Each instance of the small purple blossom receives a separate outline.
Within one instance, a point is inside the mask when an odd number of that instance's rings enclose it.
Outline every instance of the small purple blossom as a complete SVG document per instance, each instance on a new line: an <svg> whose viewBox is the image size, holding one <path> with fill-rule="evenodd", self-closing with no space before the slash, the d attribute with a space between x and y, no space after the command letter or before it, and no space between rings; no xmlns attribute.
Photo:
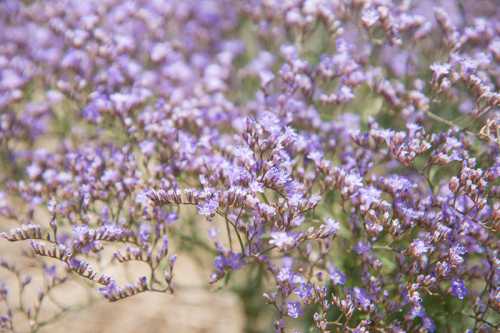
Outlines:
<svg viewBox="0 0 500 333"><path fill-rule="evenodd" d="M340 226L339 222L331 218L327 218L325 221L325 224L327 232L330 236L335 236L338 231Z"/></svg>
<svg viewBox="0 0 500 333"><path fill-rule="evenodd" d="M215 214L219 205L218 200L215 198L210 198L197 206L199 214L206 216L211 216Z"/></svg>
<svg viewBox="0 0 500 333"><path fill-rule="evenodd" d="M287 305L287 313L291 318L295 318L295 319L300 317L303 316L303 311L300 302L288 302Z"/></svg>
<svg viewBox="0 0 500 333"><path fill-rule="evenodd" d="M334 285L344 285L346 281L346 277L344 273L338 269L333 265L329 265L328 270L329 275L330 279Z"/></svg>
<svg viewBox="0 0 500 333"><path fill-rule="evenodd" d="M451 281L451 294L457 298L461 300L462 300L466 297L468 292L463 281L461 280L455 279Z"/></svg>
<svg viewBox="0 0 500 333"><path fill-rule="evenodd" d="M272 232L270 236L271 236L271 239L269 240L269 244L273 245L281 249L286 249L295 246L296 242L295 236L286 232Z"/></svg>

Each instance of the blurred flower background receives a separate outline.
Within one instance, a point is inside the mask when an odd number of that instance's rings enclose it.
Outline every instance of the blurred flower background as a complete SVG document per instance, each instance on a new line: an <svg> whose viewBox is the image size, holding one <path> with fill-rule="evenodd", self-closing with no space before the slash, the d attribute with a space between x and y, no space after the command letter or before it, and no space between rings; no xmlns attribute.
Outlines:
<svg viewBox="0 0 500 333"><path fill-rule="evenodd" d="M497 332L500 328L500 90L500 3L495 0L85 0L20 1L1 0L0 13L0 331L11 332L360 332Z"/></svg>

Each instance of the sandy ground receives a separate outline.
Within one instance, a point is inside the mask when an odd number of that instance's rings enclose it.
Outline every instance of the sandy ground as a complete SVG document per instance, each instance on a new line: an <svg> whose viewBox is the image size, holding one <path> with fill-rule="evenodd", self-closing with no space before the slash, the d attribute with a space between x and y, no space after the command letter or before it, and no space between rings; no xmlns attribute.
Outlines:
<svg viewBox="0 0 500 333"><path fill-rule="evenodd" d="M150 332L242 332L242 321L237 300L227 294L213 294L202 292L181 292L174 296L145 294L113 304L101 302L89 309L67 315L57 323L44 327L40 332L48 333L59 332L119 332L123 333Z"/></svg>
<svg viewBox="0 0 500 333"><path fill-rule="evenodd" d="M145 293L114 303L110 303L101 298L89 307L78 311L69 312L53 323L45 326L38 332L43 333L60 333L115 332L119 333L158 332L243 332L244 321L239 300L233 295L227 292L207 290L207 279L209 272L200 272L200 268L186 256L180 256L174 272L179 285L174 295L153 293ZM85 300L86 293L80 285L73 283L58 289L53 296L62 304L74 304L75 300ZM0 245L0 256L9 259L16 258L17 265L21 265L25 262L18 254L22 246L18 243L14 244L1 240ZM4 282L9 286L12 299L16 293L17 282L11 274L0 268L0 281ZM16 332L29 332L25 317L17 316L16 320L18 324ZM35 298L34 294L26 294L24 300L25 304L32 304ZM47 304L47 310L43 315L47 318L55 308ZM29 286L37 286L35 281ZM128 270L138 269L132 267Z"/></svg>

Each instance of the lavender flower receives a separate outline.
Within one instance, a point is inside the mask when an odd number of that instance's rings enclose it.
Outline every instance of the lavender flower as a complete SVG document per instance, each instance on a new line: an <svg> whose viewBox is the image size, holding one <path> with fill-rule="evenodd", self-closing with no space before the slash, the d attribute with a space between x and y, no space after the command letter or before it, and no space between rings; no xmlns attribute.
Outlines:
<svg viewBox="0 0 500 333"><path fill-rule="evenodd" d="M302 316L303 316L303 312L301 306L302 305L298 302L288 302L287 305L287 314L292 318L298 318Z"/></svg>
<svg viewBox="0 0 500 333"><path fill-rule="evenodd" d="M464 284L463 281L455 279L456 280L452 280L451 285L451 294L461 300L462 300L466 297L467 293L467 289Z"/></svg>
<svg viewBox="0 0 500 333"><path fill-rule="evenodd" d="M313 0L298 1L224 0L152 1L7 1L0 1L0 173L0 240L19 246L27 242L23 260L6 251L0 268L12 277L0 283L0 331L40 330L45 307L57 286L81 279L112 303L143 293L182 293L186 272L177 272L176 257L193 256L202 267L213 267L208 283L235 293L240 299L249 323L269 324L261 331L285 332L298 325L322 332L351 332L498 331L499 295L498 253L500 217L500 129L500 62L498 12L493 0L474 2L447 0L437 4L427 0L412 2ZM140 279L129 281L114 267L137 261ZM63 315L67 307L57 307L54 319ZM43 290L33 290L42 279Z"/></svg>
<svg viewBox="0 0 500 333"><path fill-rule="evenodd" d="M294 236L286 232L274 232L272 233L271 234L271 238L269 241L270 244L284 250L291 248L296 245L296 240Z"/></svg>

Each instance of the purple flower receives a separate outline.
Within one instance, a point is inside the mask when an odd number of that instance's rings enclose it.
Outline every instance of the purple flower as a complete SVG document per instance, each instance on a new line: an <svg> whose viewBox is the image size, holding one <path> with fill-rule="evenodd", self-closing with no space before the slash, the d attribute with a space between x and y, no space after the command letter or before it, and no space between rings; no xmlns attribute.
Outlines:
<svg viewBox="0 0 500 333"><path fill-rule="evenodd" d="M433 73L433 80L437 82L438 81L443 77L449 74L451 69L451 68L450 64L446 64L448 63L442 64L435 63L430 66L430 68Z"/></svg>
<svg viewBox="0 0 500 333"><path fill-rule="evenodd" d="M141 243L146 243L148 242L150 237L151 237L151 225L148 223L142 223L139 228L138 238Z"/></svg>
<svg viewBox="0 0 500 333"><path fill-rule="evenodd" d="M455 279L451 281L451 285L450 290L451 288L451 294L461 300L462 300L466 297L468 292L463 281L458 279Z"/></svg>
<svg viewBox="0 0 500 333"><path fill-rule="evenodd" d="M417 257L419 257L425 254L430 250L430 246L427 245L424 241L420 239L415 239L410 245L411 253Z"/></svg>
<svg viewBox="0 0 500 333"><path fill-rule="evenodd" d="M434 322L430 317L426 316L422 318L423 323L423 327L429 332L433 332L436 331L436 327Z"/></svg>
<svg viewBox="0 0 500 333"><path fill-rule="evenodd" d="M294 247L296 243L296 240L294 235L286 232L272 232L270 236L271 238L269 241L270 244L284 250L287 249Z"/></svg>
<svg viewBox="0 0 500 333"><path fill-rule="evenodd" d="M22 262L6 250L0 261L0 269L18 279L20 293L5 294L13 288L0 282L0 330L13 331L24 311L36 330L53 287L81 278L100 286L102 295L111 303L144 292L174 293L174 278L182 279L185 274L172 272L177 257L170 252L173 244L184 256L214 263L210 284L227 277L221 288L243 283L245 301L261 300L277 311L274 329L279 333L301 324L302 307L309 305L317 312L306 322L322 333L337 325L346 331L443 331L448 317L459 312L476 314L472 318L453 316L458 331L471 324L476 330L495 331L490 312L498 310L497 233L500 211L499 87L500 32L494 0L472 1L440 0L441 9L431 0L402 5L399 1L256 0L118 1L27 1L0 0L0 70L0 161L0 217L0 241L30 243ZM143 277L126 284L120 266L132 261L148 266L151 281ZM441 306L438 293L449 282L448 293L461 300ZM34 290L39 274L46 283L42 292ZM253 319L260 322L270 318L264 311ZM347 264L343 272L332 262ZM114 271L115 280L102 273Z"/></svg>
<svg viewBox="0 0 500 333"><path fill-rule="evenodd" d="M229 252L228 253L219 255L215 258L214 263L216 270L221 272L225 270L226 269L236 270L240 268L243 264L243 259L242 254L239 253Z"/></svg>
<svg viewBox="0 0 500 333"><path fill-rule="evenodd" d="M197 205L197 207L199 214L206 216L213 216L216 212L219 205L217 198L213 197L209 199L202 202L201 204Z"/></svg>
<svg viewBox="0 0 500 333"><path fill-rule="evenodd" d="M292 318L298 318L302 316L303 316L303 311L300 302L288 302L287 305L287 314Z"/></svg>
<svg viewBox="0 0 500 333"><path fill-rule="evenodd" d="M98 289L98 290L104 297L108 299L113 298L116 293L119 292L120 288L118 286L115 281L112 281L105 286Z"/></svg>
<svg viewBox="0 0 500 333"><path fill-rule="evenodd" d="M353 290L353 295L357 305L362 309L365 311L367 311L371 308L372 304L372 302L368 295L367 296L366 291L362 288L355 287Z"/></svg>
<svg viewBox="0 0 500 333"><path fill-rule="evenodd" d="M346 281L346 277L345 274L338 269L332 264L331 264L329 265L328 266L328 271L330 279L334 285L344 285Z"/></svg>
<svg viewBox="0 0 500 333"><path fill-rule="evenodd" d="M313 297L314 289L314 285L310 283L304 282L299 282L294 292L297 296L304 300L310 299Z"/></svg>
<svg viewBox="0 0 500 333"><path fill-rule="evenodd" d="M339 222L331 218L327 218L325 221L325 224L327 232L330 236L335 236L340 226Z"/></svg>

